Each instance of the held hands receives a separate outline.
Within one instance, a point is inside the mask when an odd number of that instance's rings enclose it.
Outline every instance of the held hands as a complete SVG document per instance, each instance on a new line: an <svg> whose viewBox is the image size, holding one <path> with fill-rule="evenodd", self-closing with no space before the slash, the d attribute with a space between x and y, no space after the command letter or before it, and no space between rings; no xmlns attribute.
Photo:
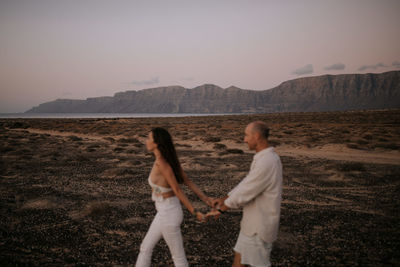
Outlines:
<svg viewBox="0 0 400 267"><path fill-rule="evenodd" d="M205 215L207 221L208 220L210 219L208 218L214 218L214 220L217 220L219 217L221 213L217 210L213 209L210 211Z"/></svg>
<svg viewBox="0 0 400 267"><path fill-rule="evenodd" d="M215 220L219 218L219 215L222 214L218 211L213 209L212 210L207 213L208 214L204 214L201 212L196 212L196 217L197 221L202 223L206 222L211 218L213 217Z"/></svg>
<svg viewBox="0 0 400 267"><path fill-rule="evenodd" d="M207 221L210 217L212 217L216 220L218 219L221 214L220 210L219 212L220 207L224 205L224 202L225 198L215 198L217 199L212 199L211 207L212 205L212 210L206 214Z"/></svg>
<svg viewBox="0 0 400 267"><path fill-rule="evenodd" d="M204 202L209 206L212 208L207 214L203 214L202 212L196 211L194 215L196 216L197 221L203 223L207 221L211 218L214 218L214 220L217 220L221 214L221 212L217 210L218 208L224 204L224 199L222 198L215 198L207 197Z"/></svg>
<svg viewBox="0 0 400 267"><path fill-rule="evenodd" d="M213 207L213 203L214 203L216 199L211 197L206 197L205 201L204 201L209 207Z"/></svg>
<svg viewBox="0 0 400 267"><path fill-rule="evenodd" d="M212 199L211 206L212 207L214 208L222 206L224 203L224 199L222 198L215 198L217 199Z"/></svg>
<svg viewBox="0 0 400 267"><path fill-rule="evenodd" d="M203 212L195 211L193 215L196 217L197 221L202 223L207 221L208 219L207 215L206 215L202 213ZM214 198L206 196L203 200L209 207L213 207L213 204L215 200Z"/></svg>

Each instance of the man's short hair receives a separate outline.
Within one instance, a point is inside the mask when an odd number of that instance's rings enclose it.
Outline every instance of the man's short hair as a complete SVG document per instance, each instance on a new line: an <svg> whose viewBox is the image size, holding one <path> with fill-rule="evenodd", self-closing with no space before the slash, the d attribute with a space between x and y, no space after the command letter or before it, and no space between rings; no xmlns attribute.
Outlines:
<svg viewBox="0 0 400 267"><path fill-rule="evenodd" d="M268 140L269 135L269 131L270 131L266 123L261 121L256 121L251 123L252 125L252 130L257 132L260 133L261 137L267 140Z"/></svg>

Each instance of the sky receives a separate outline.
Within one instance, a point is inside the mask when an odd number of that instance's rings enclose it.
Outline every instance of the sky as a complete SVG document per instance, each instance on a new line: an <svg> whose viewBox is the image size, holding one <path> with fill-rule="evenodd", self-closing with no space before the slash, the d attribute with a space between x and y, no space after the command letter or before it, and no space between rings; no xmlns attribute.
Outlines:
<svg viewBox="0 0 400 267"><path fill-rule="evenodd" d="M378 73L400 69L400 0L231 0L69 0L0 0L0 113L23 112L42 103L59 99L85 99L89 97L112 96L117 92L175 85L192 88L205 84L213 84L226 88L233 85L243 89L264 90L272 88L287 80L327 74Z"/></svg>

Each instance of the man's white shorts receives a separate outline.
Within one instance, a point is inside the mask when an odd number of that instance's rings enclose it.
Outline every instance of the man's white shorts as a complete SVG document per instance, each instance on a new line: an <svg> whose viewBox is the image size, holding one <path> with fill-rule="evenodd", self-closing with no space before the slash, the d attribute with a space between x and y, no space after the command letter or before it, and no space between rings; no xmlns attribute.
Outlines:
<svg viewBox="0 0 400 267"><path fill-rule="evenodd" d="M272 243L265 242L256 235L248 236L240 232L237 242L234 248L234 251L241 254L241 263L249 265L258 267L265 266L271 266L270 259L270 255L272 248Z"/></svg>

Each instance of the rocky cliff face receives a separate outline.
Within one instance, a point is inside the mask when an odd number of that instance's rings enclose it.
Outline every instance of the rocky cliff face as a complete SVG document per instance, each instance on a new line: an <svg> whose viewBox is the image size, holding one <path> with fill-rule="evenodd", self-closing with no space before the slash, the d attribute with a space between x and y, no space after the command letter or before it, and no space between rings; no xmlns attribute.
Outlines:
<svg viewBox="0 0 400 267"><path fill-rule="evenodd" d="M280 85L272 89L263 91L245 90L233 86L224 89L212 84L207 84L191 89L186 89L180 86L174 86L146 89L139 91L129 91L117 93L112 97L89 98L85 100L74 100L62 99L45 103L26 112L39 113L73 112L84 113L206 113L234 113L312 111L347 110L388 108L400 108L400 71L393 71L380 74L362 74L328 75L313 77L301 78L284 82Z"/></svg>
<svg viewBox="0 0 400 267"><path fill-rule="evenodd" d="M276 111L321 111L338 110L361 109L390 108L400 107L400 71L396 71L379 74L363 74L341 75L327 75L315 77L302 78L285 82L275 88L264 92L267 97L272 109Z"/></svg>

